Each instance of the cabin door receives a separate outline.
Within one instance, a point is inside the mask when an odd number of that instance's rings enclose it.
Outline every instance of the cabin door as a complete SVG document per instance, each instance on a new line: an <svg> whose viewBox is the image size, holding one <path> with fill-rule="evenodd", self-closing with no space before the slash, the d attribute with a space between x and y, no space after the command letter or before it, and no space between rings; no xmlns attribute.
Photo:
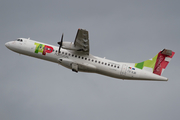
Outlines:
<svg viewBox="0 0 180 120"><path fill-rule="evenodd" d="M123 64L120 72L121 75L126 75L127 65L125 64Z"/></svg>

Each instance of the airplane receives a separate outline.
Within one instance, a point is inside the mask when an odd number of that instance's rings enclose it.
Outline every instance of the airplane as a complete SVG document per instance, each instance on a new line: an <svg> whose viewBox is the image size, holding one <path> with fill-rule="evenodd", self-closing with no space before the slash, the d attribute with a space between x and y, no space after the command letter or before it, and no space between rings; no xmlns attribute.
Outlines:
<svg viewBox="0 0 180 120"><path fill-rule="evenodd" d="M118 62L106 59L107 58L101 58L90 54L89 51L90 51L89 44L89 35L87 30L83 29L78 29L77 32L74 42L64 42L63 39L64 34L62 34L61 40L62 41L58 42L59 47L57 46L51 45L44 43L32 40L29 37L28 39L24 38L19 38L14 41L12 41L5 43L5 46L9 49L20 54L21 54L41 59L60 64L61 65L65 67L70 69L75 72L81 72L96 73L107 76L120 79L135 80L141 80L164 81L168 81L168 78L161 76L166 67L174 55L176 53L171 50L167 49L162 50L152 58L148 60L142 62L136 63L132 63Z"/></svg>

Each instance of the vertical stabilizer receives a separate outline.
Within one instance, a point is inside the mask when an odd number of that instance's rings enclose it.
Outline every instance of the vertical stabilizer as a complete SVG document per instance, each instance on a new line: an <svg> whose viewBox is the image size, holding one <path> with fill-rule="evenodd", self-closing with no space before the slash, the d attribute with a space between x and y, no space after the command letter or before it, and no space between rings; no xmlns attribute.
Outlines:
<svg viewBox="0 0 180 120"><path fill-rule="evenodd" d="M175 52L171 51L173 50L164 49L163 50L159 52L157 58L153 73L159 75L161 75L164 70L167 66L173 56L174 56Z"/></svg>
<svg viewBox="0 0 180 120"><path fill-rule="evenodd" d="M141 69L146 70L158 75L161 75L164 70L167 66L173 56L174 56L175 52L171 51L173 50L164 49L157 54L157 55L150 59L139 63L135 63L135 67Z"/></svg>

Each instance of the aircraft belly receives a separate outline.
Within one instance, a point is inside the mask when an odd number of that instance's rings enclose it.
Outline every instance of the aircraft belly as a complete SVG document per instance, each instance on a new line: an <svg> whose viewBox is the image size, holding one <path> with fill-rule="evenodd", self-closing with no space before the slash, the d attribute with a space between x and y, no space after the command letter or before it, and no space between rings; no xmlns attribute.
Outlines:
<svg viewBox="0 0 180 120"><path fill-rule="evenodd" d="M74 60L66 58L60 58L59 61L60 64L65 67L71 69L76 72L80 71L83 72L91 72L95 73L96 71L96 66L93 65L88 63L84 63Z"/></svg>
<svg viewBox="0 0 180 120"><path fill-rule="evenodd" d="M122 79L133 79L133 78L138 76L136 73L135 75L133 70L133 73L127 70L129 69L126 68L125 67L127 66L124 67L117 68L108 67L104 68L106 67L96 67L98 68L97 73L111 77ZM124 70L123 68L124 68L125 68ZM122 72L122 68L123 70Z"/></svg>
<svg viewBox="0 0 180 120"><path fill-rule="evenodd" d="M156 80L157 82L157 80L161 81L165 81L169 80L165 77L157 75L147 71L142 70L139 75L138 79L143 80Z"/></svg>
<svg viewBox="0 0 180 120"><path fill-rule="evenodd" d="M91 72L95 73L96 71L96 67L94 65L86 63L81 63L83 64L78 64L79 66L79 71L86 72Z"/></svg>
<svg viewBox="0 0 180 120"><path fill-rule="evenodd" d="M97 68L97 73L100 74L107 76L116 78L120 78L120 74L119 76L120 71L117 69L106 67L107 68L103 67L97 67L98 69Z"/></svg>
<svg viewBox="0 0 180 120"><path fill-rule="evenodd" d="M168 79L164 77L154 74L150 72L135 68L137 69L134 71L132 71L128 72L127 70L127 74L123 77L125 77L125 79L136 80L153 80L151 81L155 80L154 81L160 80L158 81L167 81Z"/></svg>

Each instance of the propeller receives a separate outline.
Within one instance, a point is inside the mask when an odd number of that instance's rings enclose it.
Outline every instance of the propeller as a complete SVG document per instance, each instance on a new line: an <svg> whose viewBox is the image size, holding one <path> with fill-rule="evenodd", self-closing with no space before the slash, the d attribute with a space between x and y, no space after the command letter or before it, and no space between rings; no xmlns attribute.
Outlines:
<svg viewBox="0 0 180 120"><path fill-rule="evenodd" d="M59 43L58 41L59 47L58 53L60 53L60 50L62 46L63 40L64 33L63 35L62 33L61 41Z"/></svg>

